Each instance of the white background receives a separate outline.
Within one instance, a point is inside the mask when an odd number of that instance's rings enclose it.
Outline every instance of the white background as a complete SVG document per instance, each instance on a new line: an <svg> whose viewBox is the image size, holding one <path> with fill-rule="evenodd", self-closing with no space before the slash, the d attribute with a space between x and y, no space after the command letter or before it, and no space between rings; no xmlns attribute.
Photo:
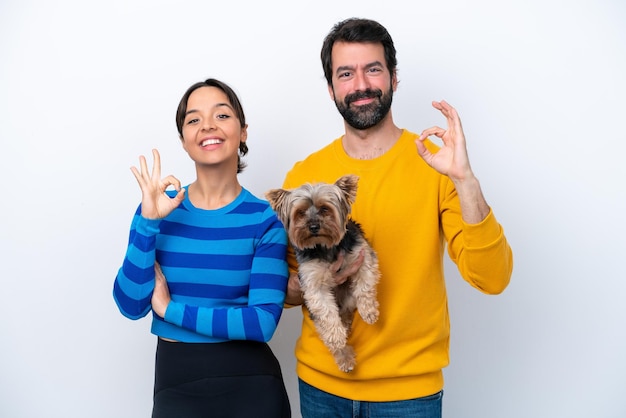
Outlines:
<svg viewBox="0 0 626 418"><path fill-rule="evenodd" d="M162 152L164 174L176 174L184 184L194 180L194 167L178 143L174 119L177 103L188 85L213 76L231 84L240 95L249 121L249 166L240 181L257 195L280 184L293 163L342 134L342 121L327 93L318 54L323 38L335 22L353 16L377 19L389 29L398 50L400 85L393 101L396 124L417 132L445 121L429 102L444 98L458 109L464 124L472 165L515 253L515 268L510 287L500 296L486 296L469 287L446 260L452 325L451 364L445 371L444 418L626 417L626 359L625 255L626 167L623 150L626 89L626 6L622 0L330 1L155 1L3 0L0 4L0 174L5 186L1 203L0 417L149 417L151 406L155 337L149 333L149 319L132 322L119 315L111 295L113 281L124 254L131 217L141 195L129 167L155 146ZM296 418L300 416L292 347L299 331L299 311L286 311L272 344L282 364Z"/></svg>

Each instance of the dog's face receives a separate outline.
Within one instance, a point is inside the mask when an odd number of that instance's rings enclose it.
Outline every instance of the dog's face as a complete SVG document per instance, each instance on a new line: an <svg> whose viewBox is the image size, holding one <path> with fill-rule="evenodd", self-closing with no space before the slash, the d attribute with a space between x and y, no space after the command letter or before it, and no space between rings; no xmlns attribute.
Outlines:
<svg viewBox="0 0 626 418"><path fill-rule="evenodd" d="M347 175L340 178L333 184L326 183L306 184L292 190L278 189L272 189L266 193L266 197L279 218L285 227L292 245L299 249L314 248L317 244L330 248L338 244L346 232L346 226L351 207L356 197L358 177L354 175Z"/></svg>

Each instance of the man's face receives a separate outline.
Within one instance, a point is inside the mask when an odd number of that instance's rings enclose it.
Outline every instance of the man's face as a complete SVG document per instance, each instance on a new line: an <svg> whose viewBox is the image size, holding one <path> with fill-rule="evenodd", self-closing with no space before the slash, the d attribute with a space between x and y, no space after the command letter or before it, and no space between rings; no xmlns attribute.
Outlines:
<svg viewBox="0 0 626 418"><path fill-rule="evenodd" d="M385 64L384 49L381 44L363 43L352 43L338 42L333 46L332 55L333 70L332 79L332 87L329 85L329 92L335 103L338 110L348 124L356 129L363 130L370 128L381 122L389 112L392 102L393 92L396 86L396 80L389 72Z"/></svg>

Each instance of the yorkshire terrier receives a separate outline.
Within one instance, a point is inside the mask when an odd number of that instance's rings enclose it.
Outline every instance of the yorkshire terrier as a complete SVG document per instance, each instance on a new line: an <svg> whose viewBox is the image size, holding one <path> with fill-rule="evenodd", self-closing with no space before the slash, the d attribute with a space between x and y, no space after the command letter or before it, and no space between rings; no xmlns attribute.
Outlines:
<svg viewBox="0 0 626 418"><path fill-rule="evenodd" d="M351 207L356 198L358 176L348 174L338 179L334 184L326 183L306 184L291 190L273 189L266 192L266 197L287 231L299 265L298 272L304 301L321 339L331 352L341 371L351 372L357 363L354 350L347 342L356 309L367 324L374 324L379 318L377 287L380 277L377 255L366 239L360 224L350 218ZM360 255L362 249L364 256L363 262L357 271L342 284L336 285L330 267L343 251L344 259L340 269L351 266Z"/></svg>

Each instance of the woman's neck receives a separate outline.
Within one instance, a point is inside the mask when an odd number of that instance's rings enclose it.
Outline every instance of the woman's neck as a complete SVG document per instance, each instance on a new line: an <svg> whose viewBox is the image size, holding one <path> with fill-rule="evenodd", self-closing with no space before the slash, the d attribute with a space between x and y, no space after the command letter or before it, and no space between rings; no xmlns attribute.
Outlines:
<svg viewBox="0 0 626 418"><path fill-rule="evenodd" d="M188 192L189 198L192 204L197 208L209 210L222 208L234 201L241 192L242 188L236 175L232 177L228 178L224 176L213 175L211 176L199 176L194 182L189 185Z"/></svg>

